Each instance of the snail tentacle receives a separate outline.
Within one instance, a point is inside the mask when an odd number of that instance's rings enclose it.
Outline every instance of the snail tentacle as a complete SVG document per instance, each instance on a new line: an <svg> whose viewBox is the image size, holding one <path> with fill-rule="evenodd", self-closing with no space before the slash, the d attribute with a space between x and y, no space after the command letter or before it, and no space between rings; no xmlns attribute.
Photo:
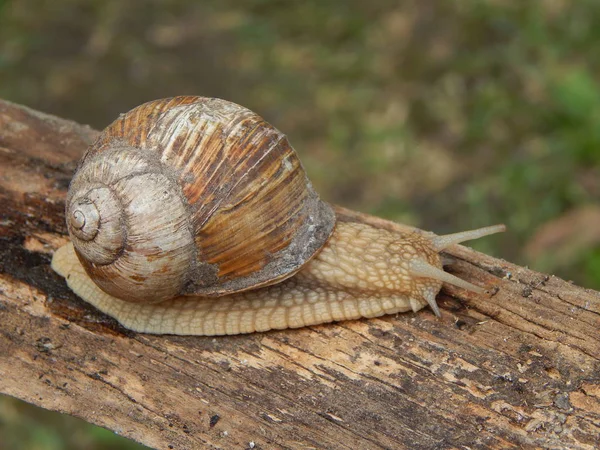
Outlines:
<svg viewBox="0 0 600 450"><path fill-rule="evenodd" d="M456 233L445 235L440 235L436 236L431 239L432 245L435 250L441 251L455 244L476 239L493 234L506 231L506 226L502 224L495 225Z"/></svg>

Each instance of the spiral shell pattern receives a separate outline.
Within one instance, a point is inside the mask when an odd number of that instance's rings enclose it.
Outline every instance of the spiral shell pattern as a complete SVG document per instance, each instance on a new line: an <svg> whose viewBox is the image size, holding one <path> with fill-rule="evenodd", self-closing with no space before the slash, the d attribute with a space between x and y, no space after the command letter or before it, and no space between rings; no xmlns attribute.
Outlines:
<svg viewBox="0 0 600 450"><path fill-rule="evenodd" d="M307 178L297 156L284 135L250 110L223 100L198 97L177 97L144 104L121 116L106 129L85 155L71 184L67 202L67 225L80 261L88 273L104 291L121 299L133 301L159 301L183 294L217 296L275 283L294 274L325 244L333 229L335 217L330 207L319 199Z"/></svg>

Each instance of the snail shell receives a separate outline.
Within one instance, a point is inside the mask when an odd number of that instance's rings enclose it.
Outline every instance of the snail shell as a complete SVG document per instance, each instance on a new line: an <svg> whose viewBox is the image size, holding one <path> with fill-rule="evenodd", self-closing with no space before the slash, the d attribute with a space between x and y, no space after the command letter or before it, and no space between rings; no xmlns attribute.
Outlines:
<svg viewBox="0 0 600 450"><path fill-rule="evenodd" d="M199 97L177 97L144 104L123 115L109 126L85 154L71 183L66 205L67 226L79 260L87 273L102 290L121 299L134 302L158 302L180 295L218 296L275 283L293 275L327 242L335 224L335 216L330 207L318 198L286 136L248 109L224 100Z"/></svg>

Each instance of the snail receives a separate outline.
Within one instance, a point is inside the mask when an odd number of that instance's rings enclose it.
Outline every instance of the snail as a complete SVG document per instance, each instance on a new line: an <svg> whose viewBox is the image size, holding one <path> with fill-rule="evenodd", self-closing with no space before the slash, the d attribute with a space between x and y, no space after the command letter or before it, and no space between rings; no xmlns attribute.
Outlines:
<svg viewBox="0 0 600 450"><path fill-rule="evenodd" d="M441 316L435 298L444 282L478 293L486 290L443 271L440 251L454 244L505 230L499 225L443 236L417 230L405 232L395 226L376 226L381 220L323 202L313 188L286 136L253 112L232 102L211 98L184 96L148 102L122 115L106 128L81 158L66 198L66 219L70 242L57 250L52 258L52 268L67 280L68 285L77 295L131 330L155 334L210 335L236 334L297 327L417 310L429 305L437 316Z"/></svg>

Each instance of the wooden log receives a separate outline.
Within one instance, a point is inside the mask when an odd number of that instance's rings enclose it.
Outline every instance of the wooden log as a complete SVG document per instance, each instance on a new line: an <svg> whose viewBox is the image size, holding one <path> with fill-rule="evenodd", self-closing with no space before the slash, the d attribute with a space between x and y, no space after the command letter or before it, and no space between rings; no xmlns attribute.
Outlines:
<svg viewBox="0 0 600 450"><path fill-rule="evenodd" d="M425 448L598 448L600 430L600 293L456 245L448 254L455 260L448 270L467 280L497 285L492 295L480 296L447 286L439 298L443 318L437 320L430 311L268 333L226 337L177 337L131 333L78 299L49 267L51 252L67 240L63 216L65 193L77 160L96 134L95 130L0 100L0 391L44 408L71 414L154 448L370 449ZM381 221L379 226L394 227L390 222Z"/></svg>

